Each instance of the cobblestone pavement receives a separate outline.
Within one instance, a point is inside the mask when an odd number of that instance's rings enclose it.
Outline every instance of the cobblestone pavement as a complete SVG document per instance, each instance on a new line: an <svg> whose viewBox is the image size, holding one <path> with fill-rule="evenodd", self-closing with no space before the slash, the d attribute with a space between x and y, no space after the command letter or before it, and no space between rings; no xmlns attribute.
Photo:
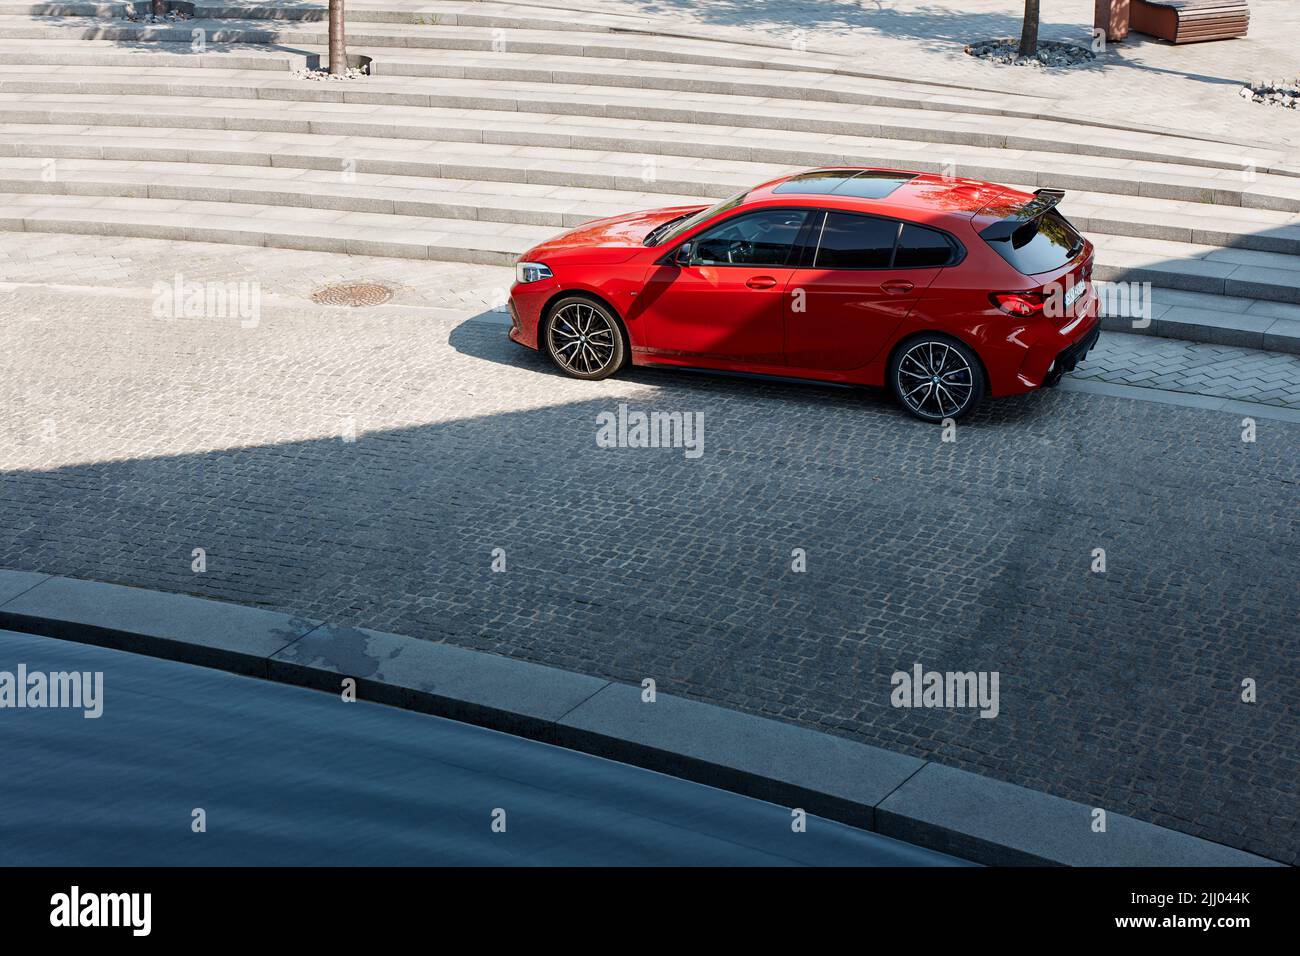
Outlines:
<svg viewBox="0 0 1300 956"><path fill-rule="evenodd" d="M87 254L81 280L104 288L0 287L4 347L0 356L0 565L204 595L446 641L629 682L653 676L663 690L813 727L1004 779L1295 863L1300 846L1295 800L1300 761L1297 497L1300 425L1261 419L1255 442L1243 442L1240 415L1060 391L989 403L947 442L872 393L640 370L598 384L563 379L468 306L423 307L489 277L404 262L402 302L369 310L307 308L288 291L313 288L336 262L300 266L270 250L243 250L269 279L260 321L154 318L141 251L114 240L122 256ZM999 671L1001 712L992 720L968 710L892 708L890 675L919 661L926 669ZM597 415L619 407L703 414L703 455L689 459L682 448L598 448ZM180 244L152 267L164 279L180 261L191 278L208 268ZM360 259L367 276L387 276L385 262ZM1244 679L1257 682L1258 702L1241 702ZM194 548L206 550L206 572L191 571ZM795 548L806 552L807 571L792 571ZM1093 573L1096 548L1105 549L1106 572ZM19 281L12 254L4 281ZM491 571L495 548L507 570Z"/></svg>
<svg viewBox="0 0 1300 956"><path fill-rule="evenodd" d="M1225 398L1300 409L1300 356L1117 332L1105 332L1084 364L1073 373L1072 377Z"/></svg>

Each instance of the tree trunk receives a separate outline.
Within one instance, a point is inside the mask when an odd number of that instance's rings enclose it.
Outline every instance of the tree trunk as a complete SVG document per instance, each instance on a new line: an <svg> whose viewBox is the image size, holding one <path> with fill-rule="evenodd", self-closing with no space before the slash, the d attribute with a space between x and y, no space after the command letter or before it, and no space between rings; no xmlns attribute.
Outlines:
<svg viewBox="0 0 1300 956"><path fill-rule="evenodd" d="M336 75L345 74L347 70L344 15L344 0L329 0L329 73Z"/></svg>
<svg viewBox="0 0 1300 956"><path fill-rule="evenodd" d="M1025 10L1022 31L1018 53L1020 57L1032 56L1037 52L1040 11L1040 0L1025 0Z"/></svg>

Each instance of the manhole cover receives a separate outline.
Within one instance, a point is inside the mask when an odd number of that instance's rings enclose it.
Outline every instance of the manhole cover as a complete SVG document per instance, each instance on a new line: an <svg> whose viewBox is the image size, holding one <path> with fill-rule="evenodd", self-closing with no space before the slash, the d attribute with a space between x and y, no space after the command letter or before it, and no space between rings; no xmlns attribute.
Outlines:
<svg viewBox="0 0 1300 956"><path fill-rule="evenodd" d="M393 291L384 285L367 282L356 282L330 285L316 291L311 297L314 302L324 305L355 307L377 306L386 302L392 297Z"/></svg>

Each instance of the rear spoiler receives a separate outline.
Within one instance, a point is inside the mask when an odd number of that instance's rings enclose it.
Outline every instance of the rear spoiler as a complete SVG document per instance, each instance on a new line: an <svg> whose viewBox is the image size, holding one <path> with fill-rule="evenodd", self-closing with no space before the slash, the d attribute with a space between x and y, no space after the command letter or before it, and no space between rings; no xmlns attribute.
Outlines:
<svg viewBox="0 0 1300 956"><path fill-rule="evenodd" d="M983 238L990 241L1008 240L1016 230L1054 209L1064 199L1065 190L1050 188L1042 188L1034 191L1034 199L1017 208L1007 217L989 226L980 233ZM989 206L980 212L988 210Z"/></svg>

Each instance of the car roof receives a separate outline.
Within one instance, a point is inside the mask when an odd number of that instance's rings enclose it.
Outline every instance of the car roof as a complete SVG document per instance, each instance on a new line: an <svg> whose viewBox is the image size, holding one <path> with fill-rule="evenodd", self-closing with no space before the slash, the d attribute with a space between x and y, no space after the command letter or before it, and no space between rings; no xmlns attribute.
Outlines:
<svg viewBox="0 0 1300 956"><path fill-rule="evenodd" d="M1033 194L984 181L912 171L870 167L824 167L787 176L762 184L750 191L744 203L809 205L888 215L941 225L947 220L969 220L986 208L1033 200Z"/></svg>

